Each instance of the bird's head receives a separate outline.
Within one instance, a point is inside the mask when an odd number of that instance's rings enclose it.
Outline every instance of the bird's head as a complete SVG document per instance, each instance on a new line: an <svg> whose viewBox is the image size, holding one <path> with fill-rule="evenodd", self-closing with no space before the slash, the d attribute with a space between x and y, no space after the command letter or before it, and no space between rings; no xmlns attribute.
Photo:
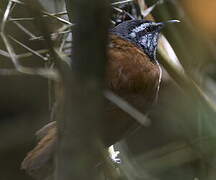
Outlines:
<svg viewBox="0 0 216 180"><path fill-rule="evenodd" d="M155 23L157 22L142 20L128 20L130 21L125 21L112 29L111 32L112 33L130 41L138 46L143 49L145 53L149 56L151 60L155 60L156 58L156 50L161 29L168 23L178 22L180 21L174 20L170 20L170 21Z"/></svg>

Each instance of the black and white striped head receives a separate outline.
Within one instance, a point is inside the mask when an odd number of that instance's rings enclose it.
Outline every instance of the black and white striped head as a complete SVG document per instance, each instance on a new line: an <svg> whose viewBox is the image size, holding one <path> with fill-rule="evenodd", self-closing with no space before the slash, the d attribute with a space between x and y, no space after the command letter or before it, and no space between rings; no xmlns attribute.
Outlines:
<svg viewBox="0 0 216 180"><path fill-rule="evenodd" d="M145 53L149 56L151 60L156 60L156 50L161 29L164 27L167 22L178 22L174 20L173 21L161 22L158 23L150 21L142 20L130 20L122 23L118 25L111 30L111 34L112 33L130 41L138 46L143 49Z"/></svg>

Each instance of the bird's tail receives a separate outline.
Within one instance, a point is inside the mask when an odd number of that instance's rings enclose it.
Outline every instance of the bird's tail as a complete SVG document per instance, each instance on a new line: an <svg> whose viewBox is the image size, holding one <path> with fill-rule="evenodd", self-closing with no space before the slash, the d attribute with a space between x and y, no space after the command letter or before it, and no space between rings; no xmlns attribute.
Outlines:
<svg viewBox="0 0 216 180"><path fill-rule="evenodd" d="M53 163L53 157L57 138L56 133L57 135L56 122L52 122L45 126L36 133L36 134L40 140L39 141L37 145L33 150L29 152L23 161L21 165L21 169L25 170L28 174L37 179L45 179L49 176L53 174L53 168L54 170Z"/></svg>

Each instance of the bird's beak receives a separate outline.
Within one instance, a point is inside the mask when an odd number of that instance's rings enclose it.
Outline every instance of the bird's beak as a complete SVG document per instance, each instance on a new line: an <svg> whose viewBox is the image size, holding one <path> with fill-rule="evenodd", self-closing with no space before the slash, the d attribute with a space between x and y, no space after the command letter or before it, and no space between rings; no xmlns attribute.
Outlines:
<svg viewBox="0 0 216 180"><path fill-rule="evenodd" d="M173 23L179 23L181 21L177 20L167 20L169 21L165 21L164 24Z"/></svg>
<svg viewBox="0 0 216 180"><path fill-rule="evenodd" d="M174 23L178 23L181 21L177 20L168 20L168 21L156 23L157 26L161 28L158 29L160 29L164 28L167 24Z"/></svg>

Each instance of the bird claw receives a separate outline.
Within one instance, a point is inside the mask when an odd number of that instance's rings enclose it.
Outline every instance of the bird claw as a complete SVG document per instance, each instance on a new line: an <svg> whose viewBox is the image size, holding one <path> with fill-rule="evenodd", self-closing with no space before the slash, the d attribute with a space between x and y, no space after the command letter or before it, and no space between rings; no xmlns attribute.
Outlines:
<svg viewBox="0 0 216 180"><path fill-rule="evenodd" d="M115 151L113 144L111 147L110 145L108 152L109 150L109 154L111 159L114 163L119 164L121 163L121 159L117 156L121 153L119 151Z"/></svg>

